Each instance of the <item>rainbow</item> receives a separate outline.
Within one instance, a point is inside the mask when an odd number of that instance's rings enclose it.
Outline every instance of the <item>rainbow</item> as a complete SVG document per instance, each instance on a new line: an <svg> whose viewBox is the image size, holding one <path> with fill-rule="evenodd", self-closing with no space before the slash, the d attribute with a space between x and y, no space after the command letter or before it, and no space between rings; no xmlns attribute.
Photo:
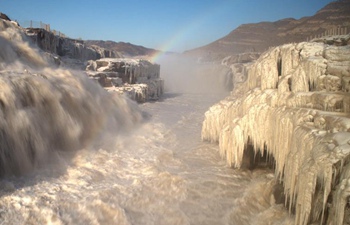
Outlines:
<svg viewBox="0 0 350 225"><path fill-rule="evenodd" d="M154 62L158 62L162 57L163 56L167 54L167 52L171 51L177 44L185 40L186 34L190 32L191 28L191 26L189 25L184 28L180 30L171 38L162 44L158 47L156 48L160 50L159 51L153 55L151 56L150 61L156 63Z"/></svg>
<svg viewBox="0 0 350 225"><path fill-rule="evenodd" d="M223 4L218 4L214 9L210 9L204 12L191 22L187 24L187 25L180 29L168 40L160 45L160 46L156 48L160 51L154 54L155 55L150 56L149 60L152 62L159 62L159 61L163 56L167 54L167 52L173 51L174 48L180 44L185 42L188 36L189 37L194 35L196 35L192 33L198 28L202 26L205 26L205 22L209 20L214 16L220 15L221 14L223 10L227 10L228 8L227 3L221 3Z"/></svg>

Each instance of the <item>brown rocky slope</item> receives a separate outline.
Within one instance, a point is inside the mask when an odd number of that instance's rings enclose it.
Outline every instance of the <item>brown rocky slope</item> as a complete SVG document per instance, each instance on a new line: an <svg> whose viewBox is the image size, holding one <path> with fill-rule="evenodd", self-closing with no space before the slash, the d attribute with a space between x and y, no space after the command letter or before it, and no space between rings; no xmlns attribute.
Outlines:
<svg viewBox="0 0 350 225"><path fill-rule="evenodd" d="M240 26L224 37L207 45L185 52L185 53L193 55L204 55L211 54L224 56L246 52L261 52L266 50L270 47L293 42L300 42L318 36L329 34L338 34L350 32L350 0L343 0L330 3L320 10L315 15L308 17L304 17L300 19L287 18L273 22L265 22L246 24Z"/></svg>
<svg viewBox="0 0 350 225"><path fill-rule="evenodd" d="M142 46L136 45L130 43L122 42L107 41L97 40L88 40L84 42L89 46L98 46L107 49L122 53L125 56L130 57L139 56L152 55L159 52L158 50L147 48Z"/></svg>

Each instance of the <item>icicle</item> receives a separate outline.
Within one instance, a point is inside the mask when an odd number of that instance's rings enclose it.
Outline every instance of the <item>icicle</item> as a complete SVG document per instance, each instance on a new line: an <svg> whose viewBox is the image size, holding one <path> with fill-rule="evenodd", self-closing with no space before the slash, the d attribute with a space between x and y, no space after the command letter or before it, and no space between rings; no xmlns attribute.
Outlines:
<svg viewBox="0 0 350 225"><path fill-rule="evenodd" d="M345 65L350 65L350 47L330 47L320 43L304 43L290 44L275 48L263 54L256 62L245 67L247 78L245 83L236 84L231 96L212 107L205 115L202 131L202 139L219 143L221 156L226 157L228 164L238 168L242 165L244 150L252 143L255 152L266 150L276 161L275 173L277 178L283 182L286 199L290 212L295 206L296 214L296 224L303 225L319 221L323 223L326 219L325 214L333 186L337 191L333 193L332 214L328 213L327 224L342 224L346 200L350 195L350 120L349 116L350 108L349 93L336 93L324 92L331 89L321 87L324 83L320 82L327 72L327 64L331 61L340 61ZM333 76L342 76L343 70L333 70L341 72ZM339 184L336 178L338 173L341 177ZM314 92L321 89L323 92ZM339 79L333 81L339 83Z"/></svg>

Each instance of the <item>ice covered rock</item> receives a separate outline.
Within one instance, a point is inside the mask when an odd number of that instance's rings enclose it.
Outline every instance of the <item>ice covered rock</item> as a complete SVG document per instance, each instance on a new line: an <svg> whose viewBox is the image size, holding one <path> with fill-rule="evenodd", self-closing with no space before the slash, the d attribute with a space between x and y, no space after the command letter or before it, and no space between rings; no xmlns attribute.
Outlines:
<svg viewBox="0 0 350 225"><path fill-rule="evenodd" d="M222 64L225 65L229 66L236 63L244 63L251 62L259 58L260 54L261 53L254 52L250 52L248 53L243 53L229 56L225 57L222 61Z"/></svg>
<svg viewBox="0 0 350 225"><path fill-rule="evenodd" d="M108 50L97 46L87 46L83 40L72 39L65 37L61 37L53 33L40 28L28 28L24 29L26 33L38 47L45 51L58 56L61 57L64 62L69 65L77 65L81 66L84 61L90 60L94 60L106 57L122 57L122 55L117 52Z"/></svg>
<svg viewBox="0 0 350 225"><path fill-rule="evenodd" d="M105 58L97 60L90 60L86 68L88 75L92 78L98 80L99 83L109 91L115 91L119 93L126 93L130 98L135 100L138 102L144 102L148 100L156 100L162 95L164 83L160 76L160 65L152 63L146 60L123 58Z"/></svg>
<svg viewBox="0 0 350 225"><path fill-rule="evenodd" d="M58 36L44 29L36 28L26 28L25 30L27 35L42 49L49 52L56 54L62 57L67 56L71 58L79 59L83 61L93 59L97 59L105 57L118 57L118 54L112 51L108 51L108 50L97 47L98 46L93 47L85 45L83 40L72 39Z"/></svg>
<svg viewBox="0 0 350 225"><path fill-rule="evenodd" d="M206 112L202 130L202 139L213 142L219 142L221 156L226 158L229 165L240 168L245 160L245 152L252 147L256 155L264 155L274 159L275 163L276 178L283 183L287 206L295 209L296 224L308 224L322 221L328 224L341 224L350 217L349 213L350 153L350 96L349 92L350 46L330 46L321 42L317 43L304 42L276 47L266 52L254 63L230 66L234 74L235 87L230 96L213 106Z"/></svg>

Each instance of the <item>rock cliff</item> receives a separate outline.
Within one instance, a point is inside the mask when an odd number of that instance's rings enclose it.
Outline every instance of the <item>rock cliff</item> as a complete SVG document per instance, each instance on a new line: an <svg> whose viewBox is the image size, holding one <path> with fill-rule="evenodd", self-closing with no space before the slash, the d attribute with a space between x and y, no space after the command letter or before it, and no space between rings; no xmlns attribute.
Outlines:
<svg viewBox="0 0 350 225"><path fill-rule="evenodd" d="M26 34L30 37L37 46L43 50L52 54L59 56L67 61L72 60L78 60L82 63L88 60L94 60L107 57L123 57L120 53L102 48L95 45L90 46L85 44L85 41L61 37L55 34L44 29L34 28L26 28L25 30Z"/></svg>
<svg viewBox="0 0 350 225"><path fill-rule="evenodd" d="M146 60L121 58L117 59L109 58L105 58L94 61L90 60L86 68L88 75L99 82L104 87L109 91L115 91L119 93L126 93L130 98L139 102L144 102L150 100L156 100L162 95L164 83L160 76L160 65L152 63Z"/></svg>
<svg viewBox="0 0 350 225"><path fill-rule="evenodd" d="M276 181L283 183L287 207L295 212L296 224L309 224L322 221L328 224L350 224L350 62L350 45L338 46L321 43L302 42L279 46L271 49L264 53L254 62L243 64L232 63L230 66L234 75L234 89L229 97L213 106L206 112L202 130L202 139L219 143L221 155L226 159L229 165L239 168L246 162L251 150L255 156L269 157L274 163ZM342 37L350 41L350 35Z"/></svg>

